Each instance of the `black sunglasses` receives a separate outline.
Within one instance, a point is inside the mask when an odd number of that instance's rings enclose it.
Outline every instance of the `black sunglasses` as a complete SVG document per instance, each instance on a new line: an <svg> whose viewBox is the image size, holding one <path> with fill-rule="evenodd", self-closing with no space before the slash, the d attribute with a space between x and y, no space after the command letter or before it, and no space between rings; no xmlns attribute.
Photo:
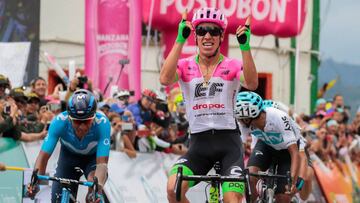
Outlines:
<svg viewBox="0 0 360 203"><path fill-rule="evenodd" d="M208 33L212 36L220 36L222 33L222 29L221 29L217 27L210 27L206 26L208 27L197 26L195 31L196 35L200 36L204 36Z"/></svg>

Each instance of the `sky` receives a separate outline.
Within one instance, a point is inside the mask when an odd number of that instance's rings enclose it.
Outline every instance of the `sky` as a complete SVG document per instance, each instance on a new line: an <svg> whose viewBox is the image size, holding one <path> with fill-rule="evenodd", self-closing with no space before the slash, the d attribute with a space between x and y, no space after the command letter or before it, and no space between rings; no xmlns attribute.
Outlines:
<svg viewBox="0 0 360 203"><path fill-rule="evenodd" d="M320 40L320 50L322 59L326 59L331 58L338 62L344 62L346 63L360 65L360 0L320 0L321 15Z"/></svg>

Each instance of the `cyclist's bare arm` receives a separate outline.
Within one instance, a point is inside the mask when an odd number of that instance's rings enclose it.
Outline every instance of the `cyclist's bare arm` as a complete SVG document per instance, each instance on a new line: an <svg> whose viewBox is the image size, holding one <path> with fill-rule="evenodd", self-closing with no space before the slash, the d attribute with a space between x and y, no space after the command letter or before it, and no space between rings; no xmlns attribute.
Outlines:
<svg viewBox="0 0 360 203"><path fill-rule="evenodd" d="M299 173L299 177L306 178L307 176L307 166L308 166L307 162L307 158L304 150L303 150L299 152L300 160L300 166Z"/></svg>
<svg viewBox="0 0 360 203"><path fill-rule="evenodd" d="M39 154L36 161L34 169L38 169L40 171L37 173L41 174L45 174L46 169L48 161L51 155L41 150L39 153Z"/></svg>
<svg viewBox="0 0 360 203"><path fill-rule="evenodd" d="M176 80L176 73L177 65L183 46L184 43L179 43L181 42L176 41L172 48L163 65L161 69L160 76L160 83L163 85L169 85L175 82ZM185 10L182 15L182 19L184 23L185 20L186 27L192 29L192 25L191 24L187 19L187 10Z"/></svg>
<svg viewBox="0 0 360 203"><path fill-rule="evenodd" d="M242 51L243 65L244 68L243 71L245 82L245 87L250 90L256 90L258 86L258 76L255 64L250 50L248 51Z"/></svg>
<svg viewBox="0 0 360 203"><path fill-rule="evenodd" d="M103 187L107 179L107 175L108 171L107 167L108 161L108 156L101 156L96 158L96 165L95 176L98 178L99 184L102 188ZM91 181L93 180L88 180Z"/></svg>
<svg viewBox="0 0 360 203"><path fill-rule="evenodd" d="M182 44L175 42L175 43L169 54L166 59L161 69L160 76L160 83L163 85L169 85L175 82L176 80L176 75L177 65L179 58L181 54L181 49L182 51L183 44Z"/></svg>
<svg viewBox="0 0 360 203"><path fill-rule="evenodd" d="M258 86L258 77L256 67L252 57L251 50L246 50L248 51L241 51L242 53L243 65L244 69L243 72L245 80L245 87L250 90L256 90ZM247 18L245 24L246 25L250 26L250 20L251 20L250 16L248 17ZM242 32L238 33L241 34Z"/></svg>
<svg viewBox="0 0 360 203"><path fill-rule="evenodd" d="M291 189L291 193L294 193L296 190L295 183L296 183L299 171L300 163L300 156L297 144L296 143L291 145L288 148L289 154L290 152L291 160L291 174L292 182Z"/></svg>

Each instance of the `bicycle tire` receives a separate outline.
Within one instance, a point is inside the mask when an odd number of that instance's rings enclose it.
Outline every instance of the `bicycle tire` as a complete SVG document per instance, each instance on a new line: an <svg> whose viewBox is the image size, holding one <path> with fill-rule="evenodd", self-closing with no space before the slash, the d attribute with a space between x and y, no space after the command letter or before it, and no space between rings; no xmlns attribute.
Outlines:
<svg viewBox="0 0 360 203"><path fill-rule="evenodd" d="M274 195L275 193L272 188L268 188L268 190L267 188L265 192L266 198L266 203L274 203Z"/></svg>

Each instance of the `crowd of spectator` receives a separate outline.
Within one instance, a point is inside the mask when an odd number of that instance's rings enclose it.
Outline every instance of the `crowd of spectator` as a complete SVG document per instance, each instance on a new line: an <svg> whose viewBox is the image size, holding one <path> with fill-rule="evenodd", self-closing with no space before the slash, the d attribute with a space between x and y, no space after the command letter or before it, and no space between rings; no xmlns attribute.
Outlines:
<svg viewBox="0 0 360 203"><path fill-rule="evenodd" d="M355 117L352 121L350 120L351 116L349 110L351 109L345 105L343 96L337 93L330 102L327 101L323 98L318 98L316 102L316 108L313 114L309 115L301 115L296 117L296 120L302 129L303 131L303 135L308 141L308 148L311 153L313 153L323 161L327 166L332 167L337 166L341 172L342 171L341 162L345 162L346 156L349 156L351 160L354 164L359 165L360 163L360 111L358 111Z"/></svg>
<svg viewBox="0 0 360 203"><path fill-rule="evenodd" d="M162 151L167 153L184 154L187 149L186 145L188 124L185 115L185 107L181 97L178 96L175 106L179 106L175 112L170 111L168 107L167 95L160 91L155 91L148 89L143 90L139 101L133 101L133 92L126 90L117 90L111 93L110 97L104 98L101 93L93 88L90 80L84 80L78 77L74 78L67 87L60 83L56 85L51 95L47 95L48 87L45 79L38 77L31 82L30 87L19 87L13 88L8 78L4 75L0 75L0 109L4 109L0 115L0 137L10 137L16 140L28 142L42 139L46 136L48 127L52 119L61 112L66 110L66 102L77 89L84 88L93 92L98 101L98 111L102 112L108 117L111 124L111 137L112 149L126 153L131 158L136 157L137 151L144 152Z"/></svg>
<svg viewBox="0 0 360 203"><path fill-rule="evenodd" d="M111 123L112 150L125 152L130 158L136 157L137 152L147 152L160 151L168 153L182 154L186 152L188 144L188 122L186 118L185 102L180 91L168 93L146 89L142 91L141 97L138 101L134 101L133 92L128 90L114 90L109 97L103 98L101 93L93 88L90 80L83 81L77 77L72 80L68 88L59 83L55 88L52 95L47 95L47 84L45 79L40 77L33 80L30 87L26 88L22 87L12 88L11 83L6 76L0 74L0 109L4 109L0 115L0 132L3 137L11 137L16 140L26 141L42 140L47 134L47 127L54 116L66 109L66 102L73 92L80 88L85 88L93 92L98 100L98 110L106 115ZM344 103L342 95L335 95L331 101L327 101L323 98L319 98L316 102L316 108L313 114L309 115L302 114L298 115L289 112L302 129L303 135L308 141L308 148L310 152L316 155L326 164L331 167L339 164L344 154L348 154L354 163L360 164L360 110L351 122L349 109ZM250 138L246 144L245 153L250 154ZM66 91L65 97L61 98L60 93Z"/></svg>

